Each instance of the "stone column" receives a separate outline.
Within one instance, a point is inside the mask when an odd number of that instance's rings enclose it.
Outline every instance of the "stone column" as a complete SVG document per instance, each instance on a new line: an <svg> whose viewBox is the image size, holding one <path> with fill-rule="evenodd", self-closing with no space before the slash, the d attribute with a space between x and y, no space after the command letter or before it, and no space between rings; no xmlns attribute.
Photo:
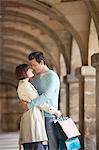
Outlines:
<svg viewBox="0 0 99 150"><path fill-rule="evenodd" d="M62 102L61 107L62 107L62 104L65 109L66 109L65 114L67 116L71 116L73 113L73 116L72 116L74 120L78 121L75 116L75 115L73 111L75 110L71 109L71 102L73 106L75 103L74 101L77 100L73 97L77 97L76 98L78 97L74 95L78 94L75 92L75 94L72 89L71 91L71 85L78 84L78 79L74 76L76 75L68 74L67 75L63 77L63 83L61 85L61 90L62 88L61 93L62 100L60 101L63 101L64 97L62 96L64 95L66 99L64 105ZM76 113L77 114L79 113L77 113L76 112L78 111L76 109L75 113ZM73 87L74 91L75 89L73 85ZM72 97L72 92L73 92L73 96ZM67 107L64 107L65 106Z"/></svg>
<svg viewBox="0 0 99 150"><path fill-rule="evenodd" d="M75 74L67 74L66 81L67 95L68 101L67 103L68 109L67 108L68 112L67 112L71 118L75 121L75 122L77 125L79 120L78 115L79 117L78 112L78 107L79 109L78 102L78 80L75 76Z"/></svg>
<svg viewBox="0 0 99 150"><path fill-rule="evenodd" d="M78 77L79 83L79 128L81 135L81 139L80 137L81 140L81 145L83 150L84 148L84 79L82 75L81 74L81 68L77 68L75 72L77 79Z"/></svg>
<svg viewBox="0 0 99 150"><path fill-rule="evenodd" d="M70 109L69 100L70 96L68 95L70 95L69 88L69 84L67 80L67 76L64 76L63 79L63 83L65 84L65 88L66 96L65 94L66 98L66 116L69 116L70 114Z"/></svg>
<svg viewBox="0 0 99 150"><path fill-rule="evenodd" d="M67 79L66 78L68 77L64 76L62 78L60 92L60 108L64 116L68 116L69 114L69 84L67 83Z"/></svg>
<svg viewBox="0 0 99 150"><path fill-rule="evenodd" d="M1 131L1 101L2 103L1 98L1 93L0 96L0 133ZM1 92L1 88L2 88L0 83L0 90Z"/></svg>
<svg viewBox="0 0 99 150"><path fill-rule="evenodd" d="M81 133L81 140L83 148L83 149L86 148L84 149L88 150L86 149L95 150L96 146L95 140L96 138L95 121L96 121L95 118L96 112L95 114L96 109L95 100L95 69L93 67L89 66L82 66L82 67L77 69L76 72L77 75L79 79L79 125Z"/></svg>
<svg viewBox="0 0 99 150"><path fill-rule="evenodd" d="M99 150L99 53L97 53L93 55L92 54L91 61L92 66L96 68L96 149Z"/></svg>
<svg viewBox="0 0 99 150"><path fill-rule="evenodd" d="M66 115L69 116L70 114L70 97L69 84L67 81L67 78L66 80Z"/></svg>

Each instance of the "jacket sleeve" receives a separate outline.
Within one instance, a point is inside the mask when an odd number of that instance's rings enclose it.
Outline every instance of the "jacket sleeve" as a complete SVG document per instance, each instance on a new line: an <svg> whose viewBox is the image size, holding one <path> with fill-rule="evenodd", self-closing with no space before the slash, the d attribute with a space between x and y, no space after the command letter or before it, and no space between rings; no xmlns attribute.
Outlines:
<svg viewBox="0 0 99 150"><path fill-rule="evenodd" d="M35 106L40 106L40 105L45 103L50 104L49 102L51 99L57 87L58 85L59 87L59 79L57 75L55 74L56 75L52 74L54 75L50 74L49 75L46 79L47 85L47 86L44 93L43 93L38 97L33 100L29 103L28 104L28 108L30 109Z"/></svg>
<svg viewBox="0 0 99 150"><path fill-rule="evenodd" d="M39 97L39 95L38 95L37 90L33 87L33 85L30 84L28 84L25 86L25 92L27 96L30 99L30 101L35 99L35 98ZM53 107L47 104L47 103L42 104L39 107L41 110L45 111L51 114L55 114L56 113L56 109ZM32 87L31 86L32 86Z"/></svg>
<svg viewBox="0 0 99 150"><path fill-rule="evenodd" d="M48 112L50 114L56 114L57 112L57 111L54 107L47 104L47 103L43 103L45 104L42 104L39 106L41 110Z"/></svg>

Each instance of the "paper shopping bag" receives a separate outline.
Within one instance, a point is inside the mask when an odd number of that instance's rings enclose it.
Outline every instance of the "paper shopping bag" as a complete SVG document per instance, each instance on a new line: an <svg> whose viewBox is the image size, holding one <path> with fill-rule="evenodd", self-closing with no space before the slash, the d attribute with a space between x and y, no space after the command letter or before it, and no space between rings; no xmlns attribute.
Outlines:
<svg viewBox="0 0 99 150"><path fill-rule="evenodd" d="M58 122L59 121L53 123L55 131L56 136L58 140L63 140L61 141L65 140L64 141L68 138L67 137L65 133L62 128Z"/></svg>
<svg viewBox="0 0 99 150"><path fill-rule="evenodd" d="M68 138L70 138L75 137L80 135L80 133L78 129L75 124L71 118L66 118L68 117L62 119L61 117L61 119L57 119L56 123L58 123Z"/></svg>

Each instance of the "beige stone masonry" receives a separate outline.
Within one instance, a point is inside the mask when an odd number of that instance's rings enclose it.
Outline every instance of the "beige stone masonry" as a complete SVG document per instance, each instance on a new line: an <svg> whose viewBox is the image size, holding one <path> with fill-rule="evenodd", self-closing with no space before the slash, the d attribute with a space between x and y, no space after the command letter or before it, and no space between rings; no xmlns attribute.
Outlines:
<svg viewBox="0 0 99 150"><path fill-rule="evenodd" d="M96 81L95 78L96 72L94 68L90 66L83 66L81 67L76 69L75 73L79 80L79 125L82 135L82 144L84 144L84 149L89 150L95 150L96 148L96 141L95 143L96 135L96 111L95 92L95 85Z"/></svg>
<svg viewBox="0 0 99 150"><path fill-rule="evenodd" d="M92 66L96 68L96 149L98 150L99 148L99 53L95 53L97 54L93 54L91 58L91 62Z"/></svg>

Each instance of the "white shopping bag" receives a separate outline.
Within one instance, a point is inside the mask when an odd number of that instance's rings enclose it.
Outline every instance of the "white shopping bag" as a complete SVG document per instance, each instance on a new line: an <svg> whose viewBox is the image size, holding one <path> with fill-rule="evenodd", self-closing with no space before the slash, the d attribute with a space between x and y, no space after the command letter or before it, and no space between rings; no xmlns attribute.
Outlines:
<svg viewBox="0 0 99 150"><path fill-rule="evenodd" d="M80 133L78 129L75 124L71 118L66 118L68 119L62 119L64 120L59 119L57 120L59 124L65 133L68 138L70 138L75 137L80 135Z"/></svg>

